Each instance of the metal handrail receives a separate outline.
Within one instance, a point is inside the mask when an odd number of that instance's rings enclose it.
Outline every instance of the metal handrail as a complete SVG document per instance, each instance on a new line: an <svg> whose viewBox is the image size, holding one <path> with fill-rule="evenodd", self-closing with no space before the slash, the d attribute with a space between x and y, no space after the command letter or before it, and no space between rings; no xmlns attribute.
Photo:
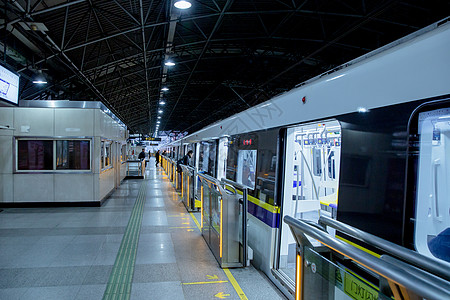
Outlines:
<svg viewBox="0 0 450 300"><path fill-rule="evenodd" d="M399 267L387 262L367 253L366 252L330 236L327 232L309 224L307 222L285 215L284 220L291 228L297 241L301 244L298 240L292 228L294 228L311 237L317 240L327 247L345 256L362 265L383 277L400 285L415 293L428 299L434 299L438 300L450 298L450 291L442 287L435 287L431 288L427 280L424 279L423 276L417 276L415 272L408 273Z"/></svg>
<svg viewBox="0 0 450 300"><path fill-rule="evenodd" d="M222 177L221 181L225 183L230 185L235 188L241 189L243 194L243 208L242 206L243 212L242 229L243 250L243 254L244 266L247 266L248 254L248 246L247 225L247 221L248 203L247 199L248 193L247 187L243 185L228 179Z"/></svg>
<svg viewBox="0 0 450 300"><path fill-rule="evenodd" d="M385 254L380 257L380 259L381 259L404 270L409 273L413 273L417 276L421 276L424 280L427 280L428 284L432 285L435 287L445 287L449 292L450 290L450 282L442 278L435 276L430 276L430 273L427 272L410 264L409 264L391 256Z"/></svg>
<svg viewBox="0 0 450 300"><path fill-rule="evenodd" d="M228 179L224 178L222 178L221 181L229 184L233 186L239 188L237 189L242 189L242 190L247 188L247 187L243 185Z"/></svg>
<svg viewBox="0 0 450 300"><path fill-rule="evenodd" d="M450 281L450 264L437 260L431 258L409 249L403 247L353 227L326 216L322 215L319 220L319 223L332 227L353 237L358 239L387 253L411 264L415 266Z"/></svg>
<svg viewBox="0 0 450 300"><path fill-rule="evenodd" d="M211 176L206 174L200 173L197 174L199 175L197 176L202 177L211 182L217 185L218 186L220 186L220 181L214 177Z"/></svg>

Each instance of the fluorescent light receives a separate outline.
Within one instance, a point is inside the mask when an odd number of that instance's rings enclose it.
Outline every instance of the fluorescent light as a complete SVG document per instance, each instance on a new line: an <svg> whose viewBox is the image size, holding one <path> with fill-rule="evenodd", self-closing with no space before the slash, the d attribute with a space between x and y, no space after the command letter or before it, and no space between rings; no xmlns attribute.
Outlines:
<svg viewBox="0 0 450 300"><path fill-rule="evenodd" d="M191 7L192 5L189 1L181 0L176 2L175 1L174 5L176 8L181 9L187 9Z"/></svg>
<svg viewBox="0 0 450 300"><path fill-rule="evenodd" d="M163 113L163 110L159 110L158 113L161 113L159 114Z"/></svg>
<svg viewBox="0 0 450 300"><path fill-rule="evenodd" d="M160 121L157 121L157 124L160 124Z"/></svg>
<svg viewBox="0 0 450 300"><path fill-rule="evenodd" d="M167 91L170 89L166 87L164 87L160 90L163 91Z"/></svg>
<svg viewBox="0 0 450 300"><path fill-rule="evenodd" d="M47 81L45 80L34 80L33 83L36 84L47 84Z"/></svg>
<svg viewBox="0 0 450 300"><path fill-rule="evenodd" d="M165 66L170 66L168 67L172 66L175 66L175 63L171 61L166 61L165 64Z"/></svg>
<svg viewBox="0 0 450 300"><path fill-rule="evenodd" d="M325 81L327 81L328 82L342 77L346 75L347 74L341 74L343 75L339 75Z"/></svg>
<svg viewBox="0 0 450 300"><path fill-rule="evenodd" d="M156 117L159 119L161 119L161 116Z"/></svg>
<svg viewBox="0 0 450 300"><path fill-rule="evenodd" d="M160 101L159 104L161 105L165 105L165 101Z"/></svg>
<svg viewBox="0 0 450 300"><path fill-rule="evenodd" d="M366 113L370 111L366 108L364 107L358 107L357 111L361 113Z"/></svg>

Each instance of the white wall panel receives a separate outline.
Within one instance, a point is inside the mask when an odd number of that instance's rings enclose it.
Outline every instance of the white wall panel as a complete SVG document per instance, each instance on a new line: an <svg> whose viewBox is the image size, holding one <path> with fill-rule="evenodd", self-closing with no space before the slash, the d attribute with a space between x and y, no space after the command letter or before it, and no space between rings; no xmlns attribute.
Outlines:
<svg viewBox="0 0 450 300"><path fill-rule="evenodd" d="M66 202L89 201L100 201L94 198L94 193L93 178L94 174L55 174L55 202Z"/></svg>
<svg viewBox="0 0 450 300"><path fill-rule="evenodd" d="M101 149L101 138L99 137L95 137L94 140L93 148L92 152L93 166L93 171L95 174L99 174L100 173L101 165L100 167Z"/></svg>
<svg viewBox="0 0 450 300"><path fill-rule="evenodd" d="M14 174L14 202L54 202L54 195L53 174Z"/></svg>
<svg viewBox="0 0 450 300"><path fill-rule="evenodd" d="M0 174L0 202L13 202L13 187L14 189L13 175L11 174Z"/></svg>
<svg viewBox="0 0 450 300"><path fill-rule="evenodd" d="M99 184L99 193L100 199L102 199L109 193L114 189L114 169L112 168L100 173Z"/></svg>
<svg viewBox="0 0 450 300"><path fill-rule="evenodd" d="M14 112L14 129L15 127L14 135L19 136L54 136L54 109L46 108L16 108Z"/></svg>
<svg viewBox="0 0 450 300"><path fill-rule="evenodd" d="M0 110L0 126L9 126L9 128L14 128L14 108L12 107L1 107ZM13 134L13 130L5 129L0 129L0 136L5 135L9 135L9 136Z"/></svg>
<svg viewBox="0 0 450 300"><path fill-rule="evenodd" d="M55 136L94 136L94 109L78 109L64 108L55 109Z"/></svg>
<svg viewBox="0 0 450 300"><path fill-rule="evenodd" d="M12 174L13 170L13 137L11 136L0 136L0 174L5 173Z"/></svg>

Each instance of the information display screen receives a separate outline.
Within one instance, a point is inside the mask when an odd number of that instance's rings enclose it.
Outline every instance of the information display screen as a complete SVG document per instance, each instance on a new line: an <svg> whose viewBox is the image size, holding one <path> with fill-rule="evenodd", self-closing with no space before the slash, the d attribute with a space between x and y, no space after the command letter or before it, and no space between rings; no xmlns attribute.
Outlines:
<svg viewBox="0 0 450 300"><path fill-rule="evenodd" d="M17 105L18 103L19 87L19 76L0 65L0 100L4 100Z"/></svg>

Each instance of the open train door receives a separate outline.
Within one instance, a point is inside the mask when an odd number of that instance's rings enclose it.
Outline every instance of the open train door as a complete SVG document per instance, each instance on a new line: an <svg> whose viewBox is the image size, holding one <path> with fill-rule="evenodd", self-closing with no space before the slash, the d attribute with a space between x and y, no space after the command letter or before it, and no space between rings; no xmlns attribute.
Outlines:
<svg viewBox="0 0 450 300"><path fill-rule="evenodd" d="M286 216L317 221L321 214L326 214L335 218L338 199L338 189L341 148L341 127L338 121L333 120L300 125L286 129L284 151L281 155L284 159L282 170L283 177L279 200L281 201L281 220ZM295 273L296 243L288 226L281 221L273 273L291 292L295 290Z"/></svg>

